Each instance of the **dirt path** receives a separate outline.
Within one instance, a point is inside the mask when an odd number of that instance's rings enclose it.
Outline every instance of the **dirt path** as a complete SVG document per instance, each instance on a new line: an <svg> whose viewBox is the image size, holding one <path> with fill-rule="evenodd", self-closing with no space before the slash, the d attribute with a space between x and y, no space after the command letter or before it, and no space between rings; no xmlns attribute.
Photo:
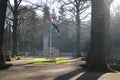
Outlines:
<svg viewBox="0 0 120 80"><path fill-rule="evenodd" d="M51 64L47 65L42 65L38 64L36 65L24 64L29 60L33 58L27 58L25 59L11 62L15 65L6 70L1 70L0 73L0 80L119 80L120 78L120 73L98 73L88 72L86 73L79 65L84 63L84 62L77 59L70 59L70 60L72 64L62 65Z"/></svg>
<svg viewBox="0 0 120 80"><path fill-rule="evenodd" d="M35 64L37 65L33 64L35 65L31 64L33 65L29 64L24 64L29 60L33 58L26 58L28 59L19 60L10 62L8 63L13 63L14 66L10 67L9 69L0 71L0 80L52 80L56 77L60 75L68 73L75 70L75 69L79 69L81 67L78 67L78 63L76 63L80 61L76 59L69 60L73 63L71 64L59 65L53 64L45 65Z"/></svg>

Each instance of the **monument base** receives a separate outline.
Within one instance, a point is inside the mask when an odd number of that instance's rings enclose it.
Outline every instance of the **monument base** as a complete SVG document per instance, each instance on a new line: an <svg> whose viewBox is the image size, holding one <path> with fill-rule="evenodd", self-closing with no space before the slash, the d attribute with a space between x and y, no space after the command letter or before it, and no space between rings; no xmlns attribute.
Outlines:
<svg viewBox="0 0 120 80"><path fill-rule="evenodd" d="M58 57L59 55L59 50L54 48L54 46L51 50L51 54L50 53L50 48L44 49L42 55L44 57L50 57L50 54L52 58L53 57Z"/></svg>

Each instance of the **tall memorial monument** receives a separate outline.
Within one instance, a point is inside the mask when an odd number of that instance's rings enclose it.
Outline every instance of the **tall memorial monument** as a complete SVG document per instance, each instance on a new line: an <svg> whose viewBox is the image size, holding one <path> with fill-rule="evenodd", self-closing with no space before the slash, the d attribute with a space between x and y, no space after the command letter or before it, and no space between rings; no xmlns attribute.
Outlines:
<svg viewBox="0 0 120 80"><path fill-rule="evenodd" d="M46 31L45 33L44 31L43 38L43 52L42 56L45 57L58 57L59 55L59 50L54 48L55 47L51 47L51 54L50 51L50 35L48 31ZM52 42L51 43L52 45Z"/></svg>

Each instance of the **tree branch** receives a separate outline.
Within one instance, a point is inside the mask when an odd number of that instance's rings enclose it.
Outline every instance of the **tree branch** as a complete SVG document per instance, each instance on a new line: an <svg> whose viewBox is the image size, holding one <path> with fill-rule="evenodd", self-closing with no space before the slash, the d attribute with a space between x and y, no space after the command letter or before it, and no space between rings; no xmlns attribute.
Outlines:
<svg viewBox="0 0 120 80"><path fill-rule="evenodd" d="M23 0L19 0L17 5L18 7Z"/></svg>
<svg viewBox="0 0 120 80"><path fill-rule="evenodd" d="M8 0L8 8L12 11L10 12L14 13L14 10L10 2L10 0Z"/></svg>
<svg viewBox="0 0 120 80"><path fill-rule="evenodd" d="M5 18L12 21L14 20L8 17Z"/></svg>
<svg viewBox="0 0 120 80"><path fill-rule="evenodd" d="M90 14L91 16L91 13L89 13L82 18L80 19L82 20L86 19Z"/></svg>

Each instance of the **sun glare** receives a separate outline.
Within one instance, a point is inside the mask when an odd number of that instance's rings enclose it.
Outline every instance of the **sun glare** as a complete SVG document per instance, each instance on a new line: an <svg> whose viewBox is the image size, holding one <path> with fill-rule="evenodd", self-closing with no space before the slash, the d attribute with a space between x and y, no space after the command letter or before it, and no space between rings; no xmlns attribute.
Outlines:
<svg viewBox="0 0 120 80"><path fill-rule="evenodd" d="M118 6L120 6L120 0L114 0L111 5L110 8L111 15L115 16L113 15L115 15L115 11ZM117 10L118 10L118 9L117 8Z"/></svg>

